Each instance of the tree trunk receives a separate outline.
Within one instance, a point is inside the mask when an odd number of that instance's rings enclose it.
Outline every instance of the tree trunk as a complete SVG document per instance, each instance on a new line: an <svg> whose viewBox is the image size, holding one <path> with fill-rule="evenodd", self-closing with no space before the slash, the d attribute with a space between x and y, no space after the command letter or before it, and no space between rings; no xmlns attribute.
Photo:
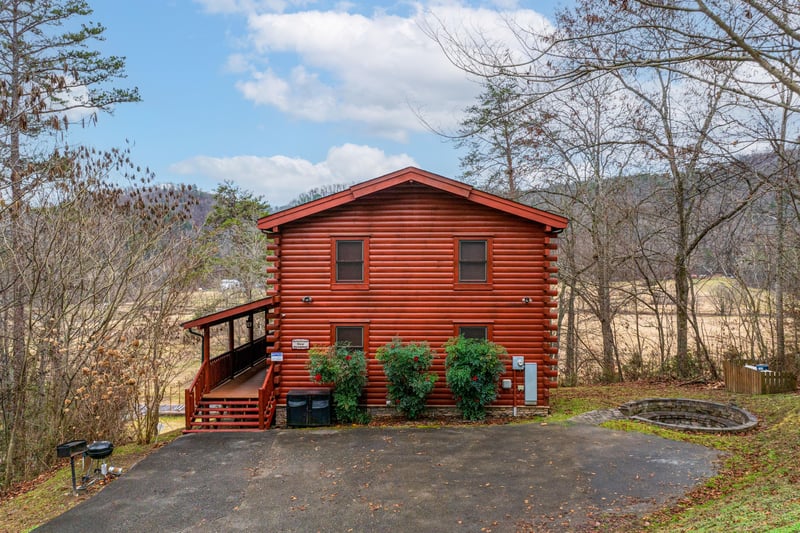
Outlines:
<svg viewBox="0 0 800 533"><path fill-rule="evenodd" d="M609 273L610 269L608 252L609 240L605 237L606 233L603 221L594 224L592 237L596 264L597 302L597 313L601 326L602 352L602 380L607 383L614 382L618 379L615 361L615 350Z"/></svg>
<svg viewBox="0 0 800 533"><path fill-rule="evenodd" d="M567 313L566 350L566 367L565 384L568 386L576 386L578 382L578 378L577 369L578 369L576 339L576 320L575 301L576 297L574 283L574 279L572 279L570 284L566 289L568 293L567 300Z"/></svg>
<svg viewBox="0 0 800 533"><path fill-rule="evenodd" d="M689 282L688 278L689 274L683 249L680 249L676 255L675 266L675 293L676 315L676 369L679 377L684 378L689 377L690 373L690 358L688 350L688 340L689 332L688 323L689 315L688 310L689 288Z"/></svg>
<svg viewBox="0 0 800 533"><path fill-rule="evenodd" d="M776 192L776 223L777 227L776 246L777 250L775 287L774 288L776 329L775 330L775 361L777 370L788 370L790 366L785 350L784 307L784 282L786 278L786 231L785 208L786 197L785 193L788 189L794 164L789 164L789 156L785 146L790 115L785 109L782 116L778 149L779 161L783 166Z"/></svg>
<svg viewBox="0 0 800 533"><path fill-rule="evenodd" d="M16 263L12 268L11 337L12 365L9 370L12 395L10 401L11 411L10 428L5 429L9 433L5 464L4 486L9 486L15 477L17 440L24 417L23 412L27 387L25 297L25 286L20 277ZM20 120L20 93L16 89L21 83L20 74L21 52L18 38L16 16L12 24L12 34L9 39L12 55L10 85L13 89L10 100L9 120L12 124L9 130L9 161L11 196L9 235L11 250L15 252L21 249L22 243L20 223L20 216L23 200L22 168L20 149L20 133L19 124L13 123Z"/></svg>

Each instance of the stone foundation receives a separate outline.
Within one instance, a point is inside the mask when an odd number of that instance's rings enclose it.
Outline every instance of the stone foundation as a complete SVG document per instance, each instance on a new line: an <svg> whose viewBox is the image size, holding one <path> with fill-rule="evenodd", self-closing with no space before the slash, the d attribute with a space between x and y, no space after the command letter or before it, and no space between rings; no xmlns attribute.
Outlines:
<svg viewBox="0 0 800 533"><path fill-rule="evenodd" d="M546 416L551 412L548 406L518 406L515 417L513 407L491 407L487 407L487 416L491 418L507 418L511 420L522 420ZM427 420L434 422L437 418L455 422L461 420L461 413L454 407L432 407L427 409L421 420L422 424ZM381 419L385 419L388 423L390 419L404 418L394 407L368 407L368 412L375 422L380 423ZM286 405L279 405L276 410L274 423L274 427L286 428Z"/></svg>

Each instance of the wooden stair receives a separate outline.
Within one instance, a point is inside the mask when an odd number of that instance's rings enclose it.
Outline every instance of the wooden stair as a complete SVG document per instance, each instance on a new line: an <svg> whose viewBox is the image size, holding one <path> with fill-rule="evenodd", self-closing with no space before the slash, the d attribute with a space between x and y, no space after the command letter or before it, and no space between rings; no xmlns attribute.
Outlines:
<svg viewBox="0 0 800 533"><path fill-rule="evenodd" d="M190 427L185 428L184 433L221 431L259 431L258 397L250 398L208 398L204 397L196 407L190 422Z"/></svg>

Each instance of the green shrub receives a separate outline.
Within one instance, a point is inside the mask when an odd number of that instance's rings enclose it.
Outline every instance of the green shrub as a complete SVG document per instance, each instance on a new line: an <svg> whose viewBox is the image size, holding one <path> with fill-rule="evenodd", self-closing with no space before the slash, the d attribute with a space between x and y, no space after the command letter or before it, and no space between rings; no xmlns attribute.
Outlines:
<svg viewBox="0 0 800 533"><path fill-rule="evenodd" d="M434 354L427 343L411 343L403 344L401 339L395 338L392 342L378 349L376 358L383 363L384 372L387 378L389 398L395 407L409 419L417 419L424 411L427 397L432 391L438 376L429 370L433 360Z"/></svg>
<svg viewBox="0 0 800 533"><path fill-rule="evenodd" d="M336 416L339 422L346 423L367 423L370 417L364 410L359 409L358 401L367 382L366 367L366 361L364 353L358 350L350 350L347 346L338 345L329 347L315 347L310 350L308 368L312 381L321 384L329 384L333 386L332 394Z"/></svg>
<svg viewBox="0 0 800 533"><path fill-rule="evenodd" d="M496 399L499 378L506 368L499 356L507 354L505 348L488 340L469 339L459 336L448 340L444 346L447 356L445 362L447 384L453 394L457 406L465 420L483 420L486 415L485 407Z"/></svg>

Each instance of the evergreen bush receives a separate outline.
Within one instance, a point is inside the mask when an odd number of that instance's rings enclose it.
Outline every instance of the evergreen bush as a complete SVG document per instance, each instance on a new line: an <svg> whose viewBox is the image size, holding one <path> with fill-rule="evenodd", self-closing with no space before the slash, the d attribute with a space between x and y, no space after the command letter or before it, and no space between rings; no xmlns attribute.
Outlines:
<svg viewBox="0 0 800 533"><path fill-rule="evenodd" d="M351 350L347 345L337 345L329 347L315 347L310 350L308 368L311 378L315 383L324 384L330 384L333 388L332 394L335 413L339 423L365 423L369 421L369 415L363 410L359 408L358 401L367 382L366 365L366 360L364 352L359 350Z"/></svg>
<svg viewBox="0 0 800 533"><path fill-rule="evenodd" d="M383 363L384 372L388 382L388 395L396 409L412 420L416 419L424 412L428 395L432 392L438 376L429 370L435 355L427 343L403 343L401 339L395 338L388 344L378 349L376 358Z"/></svg>
<svg viewBox="0 0 800 533"><path fill-rule="evenodd" d="M457 406L465 420L483 420L486 415L485 407L497 398L499 376L505 372L505 366L500 357L508 353L503 346L481 339L469 339L459 336L450 339L445 343L444 348L447 355L445 362L447 384L453 394Z"/></svg>

